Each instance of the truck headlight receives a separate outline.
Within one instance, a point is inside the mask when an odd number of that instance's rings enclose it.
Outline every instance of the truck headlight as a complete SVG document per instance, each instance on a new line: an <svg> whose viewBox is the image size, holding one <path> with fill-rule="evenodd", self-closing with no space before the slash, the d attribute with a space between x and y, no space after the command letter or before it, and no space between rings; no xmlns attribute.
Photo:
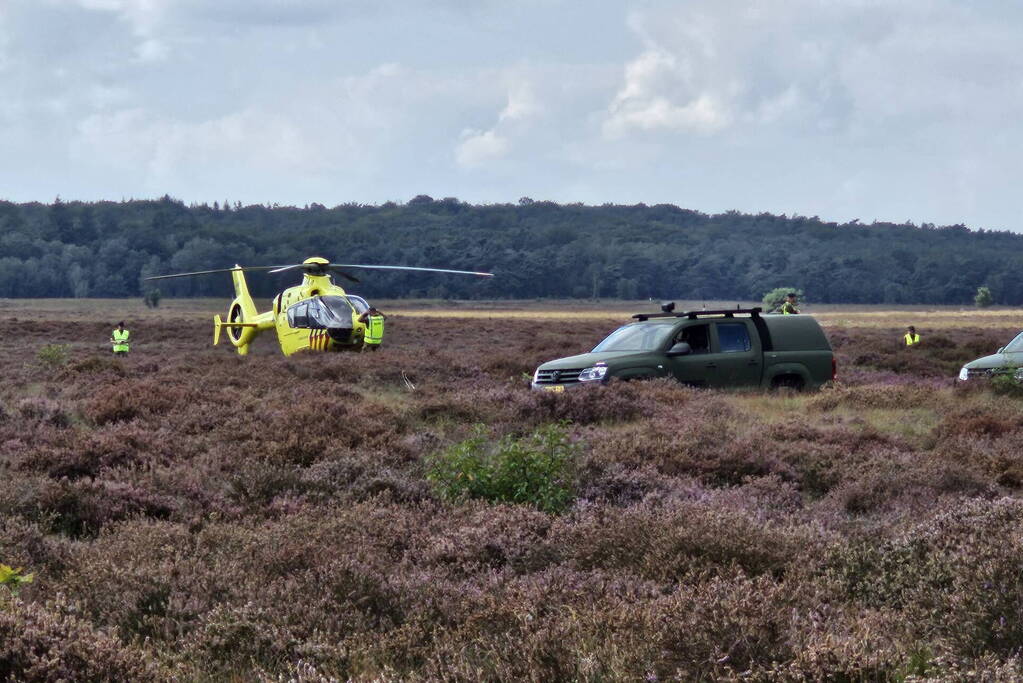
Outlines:
<svg viewBox="0 0 1023 683"><path fill-rule="evenodd" d="M1023 381L1023 367L1019 368L1017 368L1014 373L1014 378L1018 381Z"/></svg>
<svg viewBox="0 0 1023 683"><path fill-rule="evenodd" d="M958 377L960 381L967 381L969 377L969 373L968 369L964 365L961 369Z"/></svg>
<svg viewBox="0 0 1023 683"><path fill-rule="evenodd" d="M603 379L607 373L608 367L604 365L599 365L586 368L581 371L578 377L579 382L584 382L599 381Z"/></svg>

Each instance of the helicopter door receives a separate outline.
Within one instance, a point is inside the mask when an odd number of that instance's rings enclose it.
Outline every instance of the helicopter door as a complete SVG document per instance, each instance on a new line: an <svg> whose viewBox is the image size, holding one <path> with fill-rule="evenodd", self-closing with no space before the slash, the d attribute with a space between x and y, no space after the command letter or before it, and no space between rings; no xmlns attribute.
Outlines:
<svg viewBox="0 0 1023 683"><path fill-rule="evenodd" d="M289 326L293 328L309 328L308 305L308 301L302 301L290 307L287 312Z"/></svg>

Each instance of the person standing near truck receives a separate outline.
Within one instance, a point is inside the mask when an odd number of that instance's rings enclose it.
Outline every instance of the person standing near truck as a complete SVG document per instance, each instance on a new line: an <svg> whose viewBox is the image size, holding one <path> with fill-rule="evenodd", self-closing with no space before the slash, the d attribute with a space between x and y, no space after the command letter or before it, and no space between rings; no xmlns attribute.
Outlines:
<svg viewBox="0 0 1023 683"><path fill-rule="evenodd" d="M907 329L907 333L903 337L906 346L912 346L920 344L921 338L914 326L910 325Z"/></svg>
<svg viewBox="0 0 1023 683"><path fill-rule="evenodd" d="M122 320L112 332L110 340L112 347L112 352L116 355L127 355L130 349L130 332L126 328Z"/></svg>
<svg viewBox="0 0 1023 683"><path fill-rule="evenodd" d="M797 293L791 292L786 295L785 300L780 308L780 312L786 315L795 314L799 314L799 311L797 307Z"/></svg>

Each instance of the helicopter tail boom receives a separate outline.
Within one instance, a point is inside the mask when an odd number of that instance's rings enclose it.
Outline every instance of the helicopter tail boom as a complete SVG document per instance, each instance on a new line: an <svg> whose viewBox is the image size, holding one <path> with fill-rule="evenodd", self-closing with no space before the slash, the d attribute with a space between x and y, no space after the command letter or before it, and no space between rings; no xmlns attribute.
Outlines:
<svg viewBox="0 0 1023 683"><path fill-rule="evenodd" d="M227 319L220 321L219 325L215 323L214 338L215 344L219 339L219 332L226 327L228 339L240 355L247 355L251 343L261 329L269 329L273 324L271 313L260 315L253 299L248 290L244 270L240 266L236 266L231 272L235 290L235 297L228 310Z"/></svg>

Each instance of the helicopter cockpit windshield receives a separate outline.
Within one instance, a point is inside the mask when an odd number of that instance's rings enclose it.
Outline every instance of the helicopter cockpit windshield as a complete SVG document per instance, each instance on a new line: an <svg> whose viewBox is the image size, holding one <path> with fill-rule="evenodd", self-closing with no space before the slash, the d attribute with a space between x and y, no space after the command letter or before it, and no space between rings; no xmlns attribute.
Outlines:
<svg viewBox="0 0 1023 683"><path fill-rule="evenodd" d="M314 299L319 305L315 307L318 311L318 317L323 327L352 327L352 306L343 296L324 296ZM314 306L310 305L310 317L312 322Z"/></svg>
<svg viewBox="0 0 1023 683"><path fill-rule="evenodd" d="M352 329L352 306L344 297L333 295L312 298L295 304L288 309L288 315L289 325L293 328L324 329Z"/></svg>

